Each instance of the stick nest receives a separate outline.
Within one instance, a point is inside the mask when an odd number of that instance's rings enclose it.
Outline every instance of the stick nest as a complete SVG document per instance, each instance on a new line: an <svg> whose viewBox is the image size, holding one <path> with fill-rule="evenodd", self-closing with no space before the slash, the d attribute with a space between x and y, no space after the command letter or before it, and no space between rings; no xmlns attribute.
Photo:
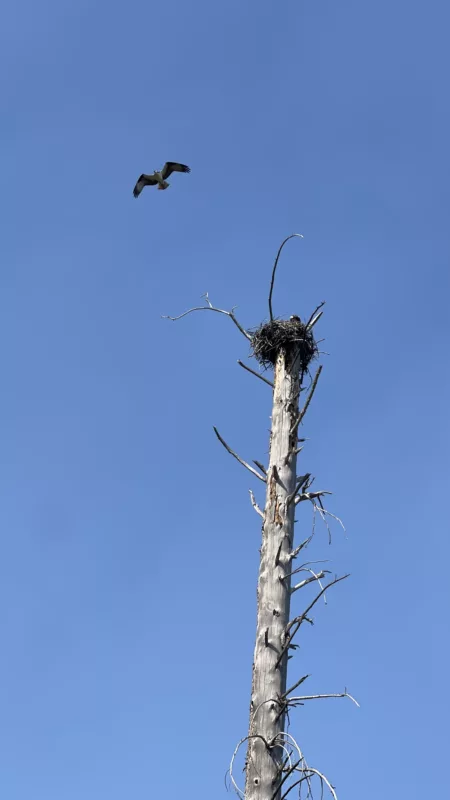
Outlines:
<svg viewBox="0 0 450 800"><path fill-rule="evenodd" d="M299 351L301 371L305 372L314 358L318 356L318 349L312 331L305 326L300 320L289 320L275 319L267 323L262 324L252 335L252 345L253 355L260 364L266 368L274 366L281 350L289 357L293 357L295 353Z"/></svg>

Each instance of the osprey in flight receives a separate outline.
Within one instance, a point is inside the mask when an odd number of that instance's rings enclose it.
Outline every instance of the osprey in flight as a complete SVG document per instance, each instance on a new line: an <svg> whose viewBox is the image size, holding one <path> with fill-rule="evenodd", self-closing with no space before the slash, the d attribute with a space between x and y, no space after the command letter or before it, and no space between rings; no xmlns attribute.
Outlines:
<svg viewBox="0 0 450 800"><path fill-rule="evenodd" d="M137 181L133 191L134 198L137 198L145 186L153 186L157 185L159 190L165 190L169 185L166 179L174 172L190 173L191 169L187 166L176 162L166 162L161 171L155 171L152 175L142 174Z"/></svg>

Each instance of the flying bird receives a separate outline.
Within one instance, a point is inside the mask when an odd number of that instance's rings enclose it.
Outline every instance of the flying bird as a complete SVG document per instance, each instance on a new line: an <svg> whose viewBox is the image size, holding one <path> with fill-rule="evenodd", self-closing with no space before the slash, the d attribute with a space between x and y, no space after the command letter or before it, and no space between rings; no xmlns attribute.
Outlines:
<svg viewBox="0 0 450 800"><path fill-rule="evenodd" d="M157 185L159 190L164 190L168 188L169 184L166 179L174 172L190 173L191 169L187 166L176 162L166 162L164 166L160 171L155 171L152 175L142 174L139 178L134 188L133 193L134 197L137 198L145 186L153 186Z"/></svg>

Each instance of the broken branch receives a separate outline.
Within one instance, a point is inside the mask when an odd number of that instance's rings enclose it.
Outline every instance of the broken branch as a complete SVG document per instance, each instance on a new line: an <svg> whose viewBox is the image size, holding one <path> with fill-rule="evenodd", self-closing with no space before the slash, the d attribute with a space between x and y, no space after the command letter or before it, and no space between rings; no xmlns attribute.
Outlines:
<svg viewBox="0 0 450 800"><path fill-rule="evenodd" d="M252 467L246 462L236 453L230 448L221 436L215 426L212 427L217 437L226 450L242 465L248 469L251 473L265 483L266 483L266 478L260 474Z"/></svg>
<svg viewBox="0 0 450 800"><path fill-rule="evenodd" d="M312 582L317 581L320 583L321 578L325 577L325 572L321 571L316 575L314 574L310 577L298 583L298 584L291 588L291 594L307 585Z"/></svg>
<svg viewBox="0 0 450 800"><path fill-rule="evenodd" d="M267 475L267 471L263 464L257 460L253 460L253 462L261 471L264 475Z"/></svg>
<svg viewBox="0 0 450 800"><path fill-rule="evenodd" d="M307 616L310 611L323 594L332 586L345 579L349 577L349 574L336 578L324 587L321 590L318 594L302 614L295 618L290 622L288 624L286 628L285 635L288 636L289 632L294 625L298 626L295 632L296 633L301 624ZM289 637L289 641L291 641L295 633Z"/></svg>
<svg viewBox="0 0 450 800"><path fill-rule="evenodd" d="M310 677L309 673L308 675L305 675L301 678L291 687L283 694L282 699L286 699L288 695L301 685L306 679Z"/></svg>
<svg viewBox="0 0 450 800"><path fill-rule="evenodd" d="M314 501L312 500L317 499L324 495L330 495L333 493L324 489L319 491L311 492L304 492L296 496L294 500L294 504L296 505L300 502L307 500ZM319 507L316 506L317 510L320 511Z"/></svg>
<svg viewBox="0 0 450 800"><path fill-rule="evenodd" d="M309 700L321 699L340 698L349 698L359 709L360 705L355 698L345 691L344 693L321 694L305 696L301 696L291 697L288 702L301 702Z"/></svg>
<svg viewBox="0 0 450 800"><path fill-rule="evenodd" d="M246 365L240 360L236 362L244 369L254 375L267 384L272 388L273 388L274 384L269 380L256 371L252 369Z"/></svg>
<svg viewBox="0 0 450 800"><path fill-rule="evenodd" d="M306 400L304 405L302 409L299 413L297 418L291 430L291 435L297 430L305 415L308 409L310 403L315 391L319 377L323 368L321 364L318 369L314 378Z"/></svg>
<svg viewBox="0 0 450 800"><path fill-rule="evenodd" d="M263 512L257 503L254 495L252 490L250 489L249 488L249 492L252 505L255 511L264 519L264 514Z"/></svg>
<svg viewBox="0 0 450 800"><path fill-rule="evenodd" d="M291 552L288 556L289 560L294 560L299 554L303 548L307 546L310 542L312 538L312 536L311 536L306 539Z"/></svg>
<svg viewBox="0 0 450 800"><path fill-rule="evenodd" d="M317 322L318 318L319 317L315 318L320 309L325 305L325 301L322 301L315 309L308 320L305 327L307 328L307 329L311 327ZM321 316L323 312L322 311L320 316Z"/></svg>
<svg viewBox="0 0 450 800"><path fill-rule="evenodd" d="M297 494L299 490L305 486L312 474L308 473L299 478L293 493L287 497L286 505L289 506Z"/></svg>

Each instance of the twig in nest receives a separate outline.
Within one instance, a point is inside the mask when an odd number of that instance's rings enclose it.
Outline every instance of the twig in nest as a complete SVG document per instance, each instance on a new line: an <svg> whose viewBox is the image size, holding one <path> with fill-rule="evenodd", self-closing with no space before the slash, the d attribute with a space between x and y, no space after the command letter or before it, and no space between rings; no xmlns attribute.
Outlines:
<svg viewBox="0 0 450 800"><path fill-rule="evenodd" d="M217 437L226 450L242 465L247 468L250 472L266 484L266 479L252 467L246 462L236 453L230 448L221 436L215 426L212 427Z"/></svg>
<svg viewBox="0 0 450 800"><path fill-rule="evenodd" d="M213 306L209 299L208 292L201 296L204 297L207 303L207 305L199 307L194 307L175 317L164 315L161 317L164 319L168 319L172 321L176 321L195 311L209 310L226 315L230 318L242 334L251 342L253 337L243 328L234 315L235 306L229 311L223 310Z"/></svg>
<svg viewBox="0 0 450 800"><path fill-rule="evenodd" d="M281 244L276 257L273 268L271 281L268 301L270 317L270 320L273 321L272 301L272 297L274 285L276 271L280 255L283 248L286 243L291 239L296 237L303 238L301 234L295 233L288 236Z"/></svg>
<svg viewBox="0 0 450 800"><path fill-rule="evenodd" d="M246 365L240 360L236 362L243 368L250 373L254 375L267 384L272 388L274 387L274 386L273 382L272 382L257 372Z"/></svg>

